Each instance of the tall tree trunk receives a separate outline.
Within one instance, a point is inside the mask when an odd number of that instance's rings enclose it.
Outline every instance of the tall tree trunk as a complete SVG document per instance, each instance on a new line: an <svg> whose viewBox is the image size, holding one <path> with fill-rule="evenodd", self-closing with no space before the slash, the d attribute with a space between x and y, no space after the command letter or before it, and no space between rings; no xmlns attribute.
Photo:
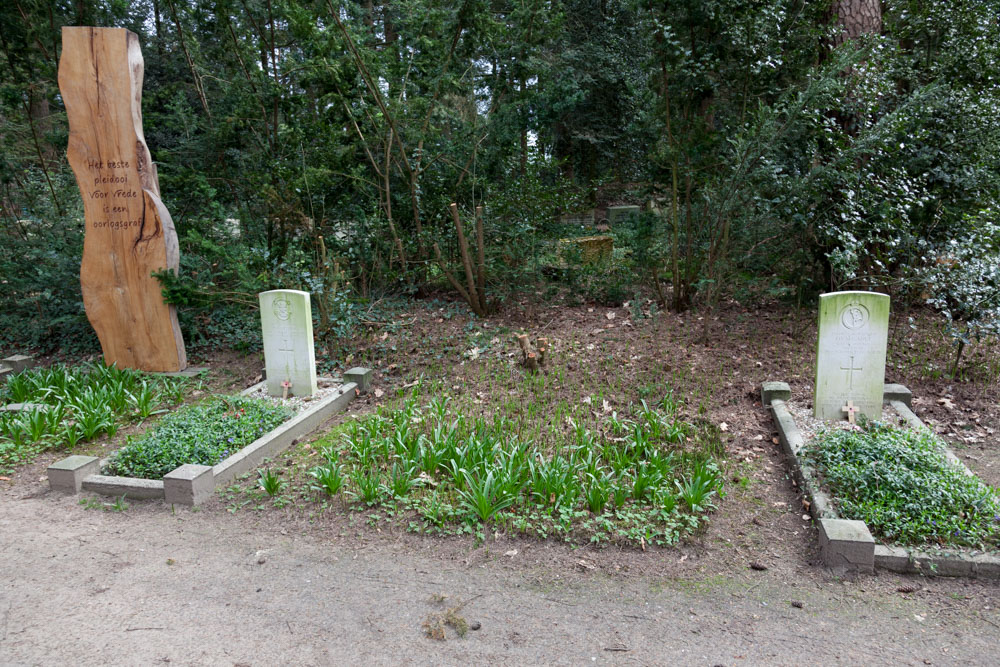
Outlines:
<svg viewBox="0 0 1000 667"><path fill-rule="evenodd" d="M882 9L880 0L835 0L832 7L832 11L837 23L843 30L833 39L832 45L835 47L866 34L879 34L882 29Z"/></svg>
<svg viewBox="0 0 1000 667"><path fill-rule="evenodd" d="M525 77L522 73L520 80L520 104L521 108L520 112L521 120L520 145L520 177L524 179L527 169L528 145L528 115L526 107L526 84Z"/></svg>

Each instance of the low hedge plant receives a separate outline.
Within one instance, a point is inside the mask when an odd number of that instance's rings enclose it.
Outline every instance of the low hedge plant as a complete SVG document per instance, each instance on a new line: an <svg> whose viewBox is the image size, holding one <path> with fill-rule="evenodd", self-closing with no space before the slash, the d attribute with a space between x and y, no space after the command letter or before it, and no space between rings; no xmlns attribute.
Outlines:
<svg viewBox="0 0 1000 667"><path fill-rule="evenodd" d="M844 518L865 521L872 533L887 542L902 545L931 544L995 549L1000 542L1000 496L997 491L949 460L944 453L944 443L927 429L917 431L894 428L878 422L869 422L856 431L831 430L819 434L808 448L807 457L815 464L822 483L832 495L839 514Z"/></svg>
<svg viewBox="0 0 1000 667"><path fill-rule="evenodd" d="M287 408L269 402L237 396L217 396L184 408L164 417L154 426L140 436L132 438L113 457L106 467L107 474L152 479L159 479L183 464L215 465L293 416Z"/></svg>

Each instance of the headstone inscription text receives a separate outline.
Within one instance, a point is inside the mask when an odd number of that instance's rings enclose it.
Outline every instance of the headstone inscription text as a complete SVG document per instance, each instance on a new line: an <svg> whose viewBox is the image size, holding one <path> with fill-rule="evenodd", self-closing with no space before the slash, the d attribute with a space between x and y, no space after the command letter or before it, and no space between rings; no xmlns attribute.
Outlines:
<svg viewBox="0 0 1000 667"><path fill-rule="evenodd" d="M814 414L818 419L835 420L852 418L856 412L872 419L881 419L882 411L890 299L887 295L871 292L847 291L821 295L819 307L819 333L814 404Z"/></svg>
<svg viewBox="0 0 1000 667"><path fill-rule="evenodd" d="M59 86L66 107L70 131L67 154L83 198L85 222L84 250L81 266L81 286L86 313L101 342L105 363L150 371L180 371L187 366L185 348L174 307L164 303L159 282L150 274L163 268L177 270L180 252L172 219L160 199L158 178L142 132L141 97L143 62L136 34L120 28L62 27L63 48L59 64Z"/></svg>
<svg viewBox="0 0 1000 667"><path fill-rule="evenodd" d="M268 395L279 397L288 394L301 397L313 395L317 390L311 304L309 293L295 290L272 290L259 295Z"/></svg>

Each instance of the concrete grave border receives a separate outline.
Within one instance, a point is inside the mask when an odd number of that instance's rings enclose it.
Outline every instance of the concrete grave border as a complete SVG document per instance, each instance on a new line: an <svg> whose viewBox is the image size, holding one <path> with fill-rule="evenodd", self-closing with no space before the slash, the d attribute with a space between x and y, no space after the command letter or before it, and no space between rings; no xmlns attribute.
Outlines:
<svg viewBox="0 0 1000 667"><path fill-rule="evenodd" d="M254 468L263 460L278 455L300 438L312 432L331 416L346 409L347 405L362 392L357 383L348 381L332 393L214 466L185 464L167 474L162 480L109 476L99 474L110 458L75 455L54 463L48 469L48 481L52 490L75 494L82 489L105 495L138 499L163 499L170 504L197 505L209 498L217 487ZM241 392L241 396L253 394L265 386L263 381ZM368 379L371 373L365 369L351 369Z"/></svg>
<svg viewBox="0 0 1000 667"><path fill-rule="evenodd" d="M813 467L799 455L805 443L786 402L792 395L789 385L782 382L764 382L761 386L762 404L772 411L782 448L789 462L793 476L810 503L809 512L817 523L823 563L838 573L849 572L872 573L877 568L903 573L916 573L941 576L962 576L1000 579L1000 556L972 550L948 549L920 549L877 544L864 522L839 518L828 494L821 490ZM911 409L912 393L903 385L885 384L883 401L914 429L927 428ZM945 456L969 475L974 475L949 448L945 447Z"/></svg>

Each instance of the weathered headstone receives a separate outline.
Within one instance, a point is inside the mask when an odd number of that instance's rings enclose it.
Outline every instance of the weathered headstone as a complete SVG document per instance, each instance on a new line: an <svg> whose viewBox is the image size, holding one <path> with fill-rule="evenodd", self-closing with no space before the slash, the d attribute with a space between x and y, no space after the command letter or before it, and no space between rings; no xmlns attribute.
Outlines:
<svg viewBox="0 0 1000 667"><path fill-rule="evenodd" d="M595 222L595 213L594 208L582 211L562 214L559 218L560 223L566 224L586 226L593 226Z"/></svg>
<svg viewBox="0 0 1000 667"><path fill-rule="evenodd" d="M819 332L814 403L814 414L818 419L837 420L848 418L855 411L872 419L881 419L882 411L890 300L886 294L857 291L847 291L821 295L819 306Z"/></svg>
<svg viewBox="0 0 1000 667"><path fill-rule="evenodd" d="M273 290L259 294L266 372L266 383L268 394L272 396L281 396L285 393L296 396L309 396L317 392L317 387L310 293L294 290Z"/></svg>
<svg viewBox="0 0 1000 667"><path fill-rule="evenodd" d="M136 34L122 28L62 27L62 54L59 65L59 83L69 122L68 159L76 177L84 202L85 234L81 274L83 299L87 315L101 342L105 363L150 371L178 371L187 367L186 355L175 309L164 302L160 284L150 273L164 269L178 270L179 251L176 233L170 215L160 200L157 173L143 136L141 108L143 61Z"/></svg>
<svg viewBox="0 0 1000 667"><path fill-rule="evenodd" d="M564 239L560 241L564 257L568 256L572 257L575 253L579 253L579 259L584 264L595 264L611 260L614 247L613 242L613 237L605 235L598 235L571 239Z"/></svg>
<svg viewBox="0 0 1000 667"><path fill-rule="evenodd" d="M611 206L607 207L607 220L609 224L613 224L624 221L631 215L638 215L640 212L640 207L636 205L622 205L618 206Z"/></svg>

